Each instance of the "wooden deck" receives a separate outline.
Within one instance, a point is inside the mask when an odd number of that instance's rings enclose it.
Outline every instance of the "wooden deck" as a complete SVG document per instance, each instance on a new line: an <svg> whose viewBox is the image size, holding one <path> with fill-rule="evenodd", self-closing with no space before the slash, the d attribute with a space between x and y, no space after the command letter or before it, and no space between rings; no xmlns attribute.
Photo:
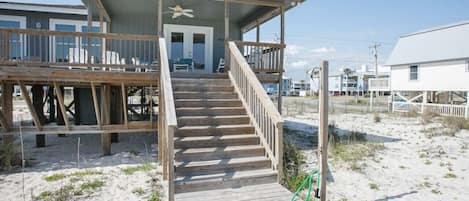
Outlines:
<svg viewBox="0 0 469 201"><path fill-rule="evenodd" d="M264 184L248 186L244 186L239 188L232 188L203 191L175 194L175 201L221 201L219 200L228 201L289 201L293 195L292 193L278 183L271 183L267 184Z"/></svg>

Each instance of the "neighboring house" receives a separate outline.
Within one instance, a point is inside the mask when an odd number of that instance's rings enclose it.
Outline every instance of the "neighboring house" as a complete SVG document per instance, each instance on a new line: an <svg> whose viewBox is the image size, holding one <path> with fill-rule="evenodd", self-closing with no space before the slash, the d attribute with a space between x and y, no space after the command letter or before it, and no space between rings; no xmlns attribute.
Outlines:
<svg viewBox="0 0 469 201"><path fill-rule="evenodd" d="M310 95L310 83L304 80L301 80L297 81L292 81L291 84L291 89L290 94L293 96L305 96Z"/></svg>
<svg viewBox="0 0 469 201"><path fill-rule="evenodd" d="M420 112L426 109L445 115L468 117L469 75L469 21L459 23L425 30L402 36L396 45L386 64L391 66L391 74L390 89L395 95L395 100L402 104L395 105L394 110L411 109L416 109Z"/></svg>
<svg viewBox="0 0 469 201"><path fill-rule="evenodd" d="M175 1L171 0L83 0L86 10L81 6L49 6L34 4L3 3L2 14L18 16L8 18L11 22L3 23L17 27L0 28L0 43L6 48L0 48L0 65L2 93L1 129L15 136L20 128L13 121L13 86L19 85L33 121L21 124L22 133L36 135L36 145L45 146L46 134L95 134L101 136L101 147L104 155L111 155L111 142L118 142L120 133L136 134L151 133L158 136L148 144L158 143L158 158L161 163L168 199L172 201L178 193L200 191L198 197L206 196L206 190L224 188L239 188L244 186L271 183L268 192L276 192L271 200L288 200L293 195L280 185L283 172L282 131L284 122L281 115L281 97L279 93L277 108L269 98L261 83L282 83L285 42L285 12L300 4L303 0L238 0L234 1L200 0ZM261 42L257 36L255 42L243 41L243 34L254 29L260 34L260 25L278 16L280 41L273 43ZM63 87L71 87L74 93L70 103L64 101ZM214 196L222 199L231 191L227 189ZM258 200L262 194L249 193L255 197L244 197L248 200ZM220 66L224 67L224 73L215 73ZM51 123L50 118L58 118L57 123Z"/></svg>
<svg viewBox="0 0 469 201"><path fill-rule="evenodd" d="M282 83L282 96L289 96L291 91L292 83L292 79L287 77L283 76ZM278 95L278 84L272 83L267 83L262 85L268 94L274 96Z"/></svg>

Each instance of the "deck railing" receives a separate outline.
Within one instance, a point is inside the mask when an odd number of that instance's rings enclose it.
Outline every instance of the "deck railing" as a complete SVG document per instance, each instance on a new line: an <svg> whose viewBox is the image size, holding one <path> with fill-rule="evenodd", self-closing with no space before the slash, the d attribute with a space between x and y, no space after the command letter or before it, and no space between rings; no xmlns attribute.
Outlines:
<svg viewBox="0 0 469 201"><path fill-rule="evenodd" d="M254 42L240 41L233 41L237 46L246 60L247 62L254 72L262 72L279 73L283 72L283 65L281 65L283 55L283 51L285 47L285 44L267 43Z"/></svg>
<svg viewBox="0 0 469 201"><path fill-rule="evenodd" d="M261 143L265 148L268 156L272 162L272 168L279 171L279 179L281 178L283 162L282 152L283 146L283 120L281 116L254 73L234 42L229 42L229 58L230 70L228 74L239 96L247 110L249 116L255 128L256 133L260 138Z"/></svg>
<svg viewBox="0 0 469 201"><path fill-rule="evenodd" d="M465 105L458 105L442 104L426 103L424 104L420 103L398 102L393 102L393 111L399 112L403 112L416 111L417 113L421 113L421 112L426 110L437 114L443 116L459 117L464 118L469 118L469 113L468 115L469 107L469 106Z"/></svg>
<svg viewBox="0 0 469 201"><path fill-rule="evenodd" d="M160 56L161 67L159 88L160 86L159 97L158 136L158 155L159 159L162 163L163 171L163 178L168 181L168 197L170 201L174 200L174 133L177 128L177 124L176 113L170 74L168 59L165 40L164 38L160 38Z"/></svg>
<svg viewBox="0 0 469 201"><path fill-rule="evenodd" d="M146 69L155 71L158 64L158 36L152 35L119 34L109 33L81 32L69 32L42 30L26 29L14 29L0 28L0 64L5 65L16 65L61 67L96 70L126 71L138 72L142 72Z"/></svg>
<svg viewBox="0 0 469 201"><path fill-rule="evenodd" d="M368 90L371 91L390 91L390 79L388 78L372 78L368 80Z"/></svg>

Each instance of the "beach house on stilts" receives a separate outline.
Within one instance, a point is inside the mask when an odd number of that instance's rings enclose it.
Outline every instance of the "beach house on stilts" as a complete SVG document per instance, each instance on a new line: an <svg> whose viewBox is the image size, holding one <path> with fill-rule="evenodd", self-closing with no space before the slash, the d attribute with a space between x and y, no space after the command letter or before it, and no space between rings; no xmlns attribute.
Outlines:
<svg viewBox="0 0 469 201"><path fill-rule="evenodd" d="M13 124L12 93L14 86L19 86L33 120L31 124L22 126L23 134L41 135L60 134L96 134L102 136L102 150L105 155L112 154L111 143L119 140L118 136L123 133L134 134L146 132L158 132L158 158L161 162L170 200L237 200L241 199L248 200L290 200L291 193L278 184L282 177L282 135L283 121L278 110L281 106L281 92L277 93L278 108L263 89L262 83L276 83L281 85L285 44L285 12L300 4L301 0L105 0L83 0L87 14L85 23L62 20L54 22L46 29L18 28L0 28L0 58L1 102L0 125L4 136L16 135L20 129ZM278 26L281 40L277 43L267 43L260 40L260 25L276 17L280 20ZM64 87L71 88L73 92L72 107L64 99ZM243 41L243 33L256 29L256 41ZM232 188L243 190L241 194L230 192ZM140 97L138 102L132 102L129 96ZM210 190L211 196L207 196L208 191L197 193L203 190Z"/></svg>
<svg viewBox="0 0 469 201"><path fill-rule="evenodd" d="M388 60L387 65L391 66L390 86L393 96L393 111L403 111L405 112L413 110L420 113L426 110L436 113L443 116L449 116L469 118L469 36L469 21L462 22L421 31L403 36L399 40Z"/></svg>

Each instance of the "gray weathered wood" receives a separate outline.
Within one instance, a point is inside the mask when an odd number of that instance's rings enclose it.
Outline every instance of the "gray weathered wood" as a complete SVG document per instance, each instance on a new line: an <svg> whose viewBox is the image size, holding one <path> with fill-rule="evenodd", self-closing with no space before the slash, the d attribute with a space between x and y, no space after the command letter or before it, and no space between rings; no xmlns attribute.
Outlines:
<svg viewBox="0 0 469 201"><path fill-rule="evenodd" d="M324 60L321 64L321 76L320 78L321 82L320 86L319 109L319 136L318 134L319 149L318 147L320 157L319 162L320 176L321 180L320 185L320 193L319 193L321 201L326 201L326 194L327 172L328 167L327 160L328 133L328 68L328 62Z"/></svg>

